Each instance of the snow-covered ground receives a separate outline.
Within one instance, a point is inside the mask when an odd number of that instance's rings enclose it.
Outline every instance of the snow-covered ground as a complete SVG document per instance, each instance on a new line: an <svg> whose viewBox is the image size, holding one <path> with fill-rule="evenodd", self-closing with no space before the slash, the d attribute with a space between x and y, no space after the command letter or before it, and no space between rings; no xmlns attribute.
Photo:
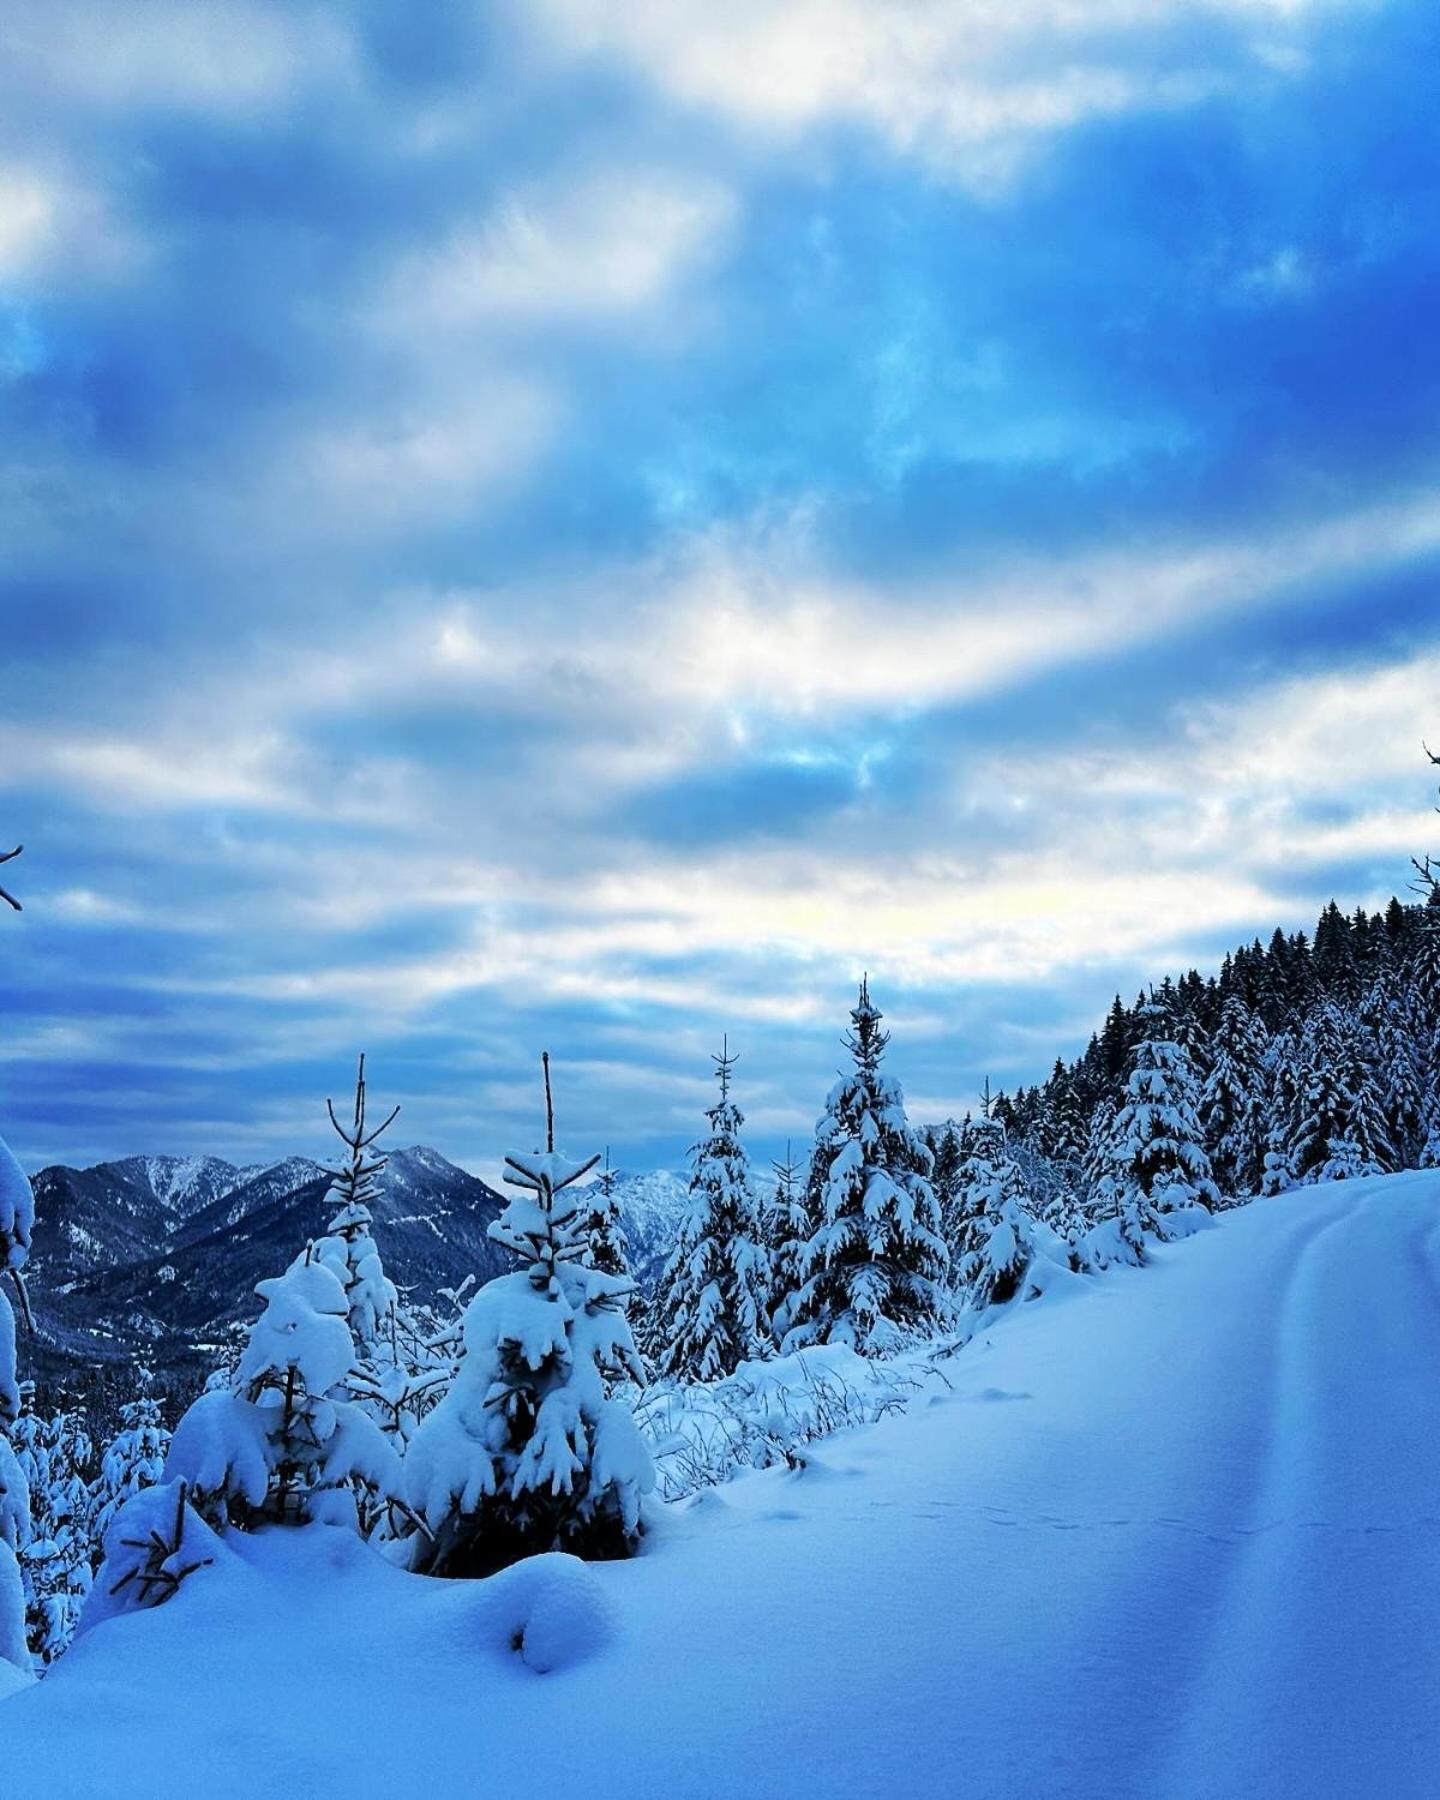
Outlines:
<svg viewBox="0 0 1440 1800"><path fill-rule="evenodd" d="M1145 1800L1434 1796L1440 1750L1440 1175L1412 1174L1308 1189L1256 1204L1076 1296L1017 1309L948 1365L953 1391L817 1447L809 1468L767 1470L666 1510L638 1560L593 1568L542 1558L483 1583L442 1583L397 1573L353 1539L321 1527L239 1541L166 1608L96 1627L45 1681L0 1705L0 1790L7 1796L423 1796L425 1800L645 1797L1076 1796Z"/></svg>

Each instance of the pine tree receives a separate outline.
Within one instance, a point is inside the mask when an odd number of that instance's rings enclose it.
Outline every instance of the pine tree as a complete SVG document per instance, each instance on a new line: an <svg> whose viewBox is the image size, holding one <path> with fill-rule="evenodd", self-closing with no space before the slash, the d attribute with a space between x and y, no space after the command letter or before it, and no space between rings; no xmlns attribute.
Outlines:
<svg viewBox="0 0 1440 1800"><path fill-rule="evenodd" d="M710 1134L693 1149L689 1207L675 1248L658 1283L653 1309L652 1358L660 1374L679 1380L712 1381L732 1374L740 1363L774 1352L768 1308L772 1280L764 1231L740 1134L744 1118L729 1094L735 1057L728 1053L728 1042L715 1062L721 1098L707 1113Z"/></svg>
<svg viewBox="0 0 1440 1800"><path fill-rule="evenodd" d="M200 1515L217 1528L229 1524L246 1529L268 1523L301 1524L313 1519L360 1528L362 1498L366 1517L397 1492L400 1464L388 1439L362 1408L344 1395L357 1362L345 1289L333 1270L313 1257L300 1258L282 1275L256 1284L265 1307L228 1382L202 1393L179 1421L166 1462L165 1481L186 1481Z"/></svg>
<svg viewBox="0 0 1440 1800"><path fill-rule="evenodd" d="M817 1225L803 1255L794 1324L784 1340L787 1351L817 1342L841 1342L865 1354L883 1354L898 1347L907 1331L933 1331L947 1323L949 1257L939 1231L938 1210L929 1184L930 1154L908 1123L900 1087L880 1070L888 1036L863 980L846 1042L855 1067L833 1087L818 1126L810 1183Z"/></svg>
<svg viewBox="0 0 1440 1800"><path fill-rule="evenodd" d="M23 1297L19 1273L28 1252L33 1225L34 1207L30 1184L7 1145L0 1138L0 1663L28 1676L31 1667L26 1636L26 1604L19 1560L29 1536L30 1500L28 1485L9 1440L22 1409L17 1377L14 1315L4 1286L7 1276Z"/></svg>
<svg viewBox="0 0 1440 1800"><path fill-rule="evenodd" d="M1123 1101L1110 1130L1109 1157L1120 1193L1137 1201L1144 1229L1165 1240L1184 1234L1198 1223L1196 1209L1213 1210L1219 1200L1197 1118L1199 1095L1186 1053L1169 1034L1169 1021L1162 1007L1148 1004L1139 1011L1142 1034L1134 1049Z"/></svg>
<svg viewBox="0 0 1440 1800"><path fill-rule="evenodd" d="M587 1200L577 1185L599 1159L573 1163L555 1150L548 1054L545 1058L546 1150L508 1155L506 1180L519 1190L489 1234L520 1258L521 1269L491 1280L468 1305L464 1322L464 1354L450 1391L420 1425L406 1459L407 1497L428 1532L414 1537L414 1567L438 1575L483 1575L527 1555L556 1549L600 1558L628 1555L639 1541L641 1500L655 1482L651 1459L628 1408L605 1388L608 1381L643 1380L643 1370L623 1305L630 1283L588 1265Z"/></svg>
<svg viewBox="0 0 1440 1800"><path fill-rule="evenodd" d="M136 1368L137 1394L120 1409L120 1430L102 1454L99 1478L92 1494L95 1540L103 1540L119 1508L134 1494L162 1482L171 1435L163 1420L162 1403L153 1388L154 1374L142 1365Z"/></svg>
<svg viewBox="0 0 1440 1800"><path fill-rule="evenodd" d="M802 1167L794 1161L791 1144L787 1141L784 1160L771 1163L775 1184L764 1222L770 1262L769 1314L773 1336L780 1342L790 1327L796 1296L801 1286L800 1263L802 1252L812 1232L799 1185Z"/></svg>

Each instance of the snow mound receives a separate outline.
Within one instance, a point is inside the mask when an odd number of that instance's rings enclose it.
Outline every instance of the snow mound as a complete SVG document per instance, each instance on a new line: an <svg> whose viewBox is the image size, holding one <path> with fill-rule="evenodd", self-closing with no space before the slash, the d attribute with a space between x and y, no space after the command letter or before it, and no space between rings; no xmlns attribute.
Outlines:
<svg viewBox="0 0 1440 1800"><path fill-rule="evenodd" d="M593 1570L577 1557L556 1551L528 1558L479 1584L475 1596L482 1636L513 1652L534 1672L544 1674L567 1669L601 1652L616 1634L614 1610Z"/></svg>

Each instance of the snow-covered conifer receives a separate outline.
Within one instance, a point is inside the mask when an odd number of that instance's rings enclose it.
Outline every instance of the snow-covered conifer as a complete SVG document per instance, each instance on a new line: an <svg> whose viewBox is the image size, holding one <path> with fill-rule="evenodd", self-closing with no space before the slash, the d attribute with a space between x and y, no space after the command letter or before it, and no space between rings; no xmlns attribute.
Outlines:
<svg viewBox="0 0 1440 1800"><path fill-rule="evenodd" d="M1291 1185L1301 1185L1321 1180L1333 1147L1343 1139L1353 1102L1341 1068L1345 1061L1345 1027L1338 1007L1329 1000L1322 1002L1306 1021L1297 1044L1294 1062L1294 1095L1283 1127L1285 1168ZM1352 1171L1349 1158L1342 1158L1336 1165L1336 1173Z"/></svg>
<svg viewBox="0 0 1440 1800"><path fill-rule="evenodd" d="M397 1492L399 1467L394 1450L374 1422L354 1401L341 1397L356 1362L345 1289L332 1269L319 1261L301 1259L280 1276L259 1282L255 1291L266 1302L229 1384L203 1393L179 1420L165 1465L165 1480L188 1482L197 1509L211 1524L250 1527L268 1522L303 1523L314 1519L358 1525L357 1493L383 1500Z"/></svg>
<svg viewBox="0 0 1440 1800"><path fill-rule="evenodd" d="M1163 1009L1149 1003L1140 1009L1141 1036L1134 1047L1123 1100L1110 1128L1109 1157L1124 1209L1126 1199L1137 1201L1142 1227L1164 1240L1192 1231L1219 1201L1197 1116L1199 1095L1185 1050L1168 1035L1168 1020Z"/></svg>
<svg viewBox="0 0 1440 1800"><path fill-rule="evenodd" d="M388 1279L371 1231L373 1203L378 1195L378 1179L387 1159L373 1147L401 1110L396 1105L379 1126L368 1125L364 1053L359 1056L352 1120L342 1125L331 1100L325 1102L332 1126L348 1151L334 1177L331 1192L337 1208L325 1237L315 1242L311 1257L331 1269L341 1283L347 1299L347 1318L359 1363L393 1362L393 1316L398 1296Z"/></svg>
<svg viewBox="0 0 1440 1800"><path fill-rule="evenodd" d="M951 1206L942 1217L942 1227L949 1252L952 1276L962 1293L972 1278L971 1262L986 1235L986 1215L1000 1165L1008 1156L1004 1126L993 1116L989 1082L982 1093L980 1118L966 1118L960 1137L961 1147Z"/></svg>
<svg viewBox="0 0 1440 1800"><path fill-rule="evenodd" d="M941 1236L954 1253L950 1228L958 1202L965 1150L965 1129L952 1119L937 1127L927 1125L922 1134L932 1156L930 1183L936 1202L941 1228Z"/></svg>
<svg viewBox="0 0 1440 1800"><path fill-rule="evenodd" d="M791 1144L787 1141L784 1159L771 1163L775 1184L764 1218L765 1241L768 1247L770 1284L769 1313L773 1334L778 1342L789 1328L796 1295L801 1285L800 1258L811 1232L800 1183L803 1168L793 1159Z"/></svg>
<svg viewBox="0 0 1440 1800"><path fill-rule="evenodd" d="M1254 1192L1263 1174L1264 1134L1263 1088L1264 1078L1263 1060L1265 1044L1263 1032L1239 993L1232 993L1225 1001L1210 1048L1210 1067L1201 1091L1197 1116L1203 1141L1209 1151L1214 1177L1221 1192L1232 1197Z"/></svg>
<svg viewBox="0 0 1440 1800"><path fill-rule="evenodd" d="M707 1111L710 1133L693 1148L688 1208L674 1249L662 1273L654 1299L650 1354L659 1373L679 1380L710 1381L730 1376L741 1363L773 1352L769 1314L771 1286L768 1247L747 1156L740 1137L744 1117L729 1092L735 1057L728 1052L728 1041L715 1061L720 1091L718 1102Z"/></svg>
<svg viewBox="0 0 1440 1800"><path fill-rule="evenodd" d="M33 1390L25 1389L25 1407L13 1430L13 1440L30 1496L29 1532L18 1554L26 1601L26 1628L31 1653L37 1666L48 1666L67 1649L91 1584L92 1502L85 1472L94 1450L79 1414L65 1410L46 1420L33 1410Z"/></svg>
<svg viewBox="0 0 1440 1800"><path fill-rule="evenodd" d="M576 1164L555 1151L548 1054L544 1059L547 1120L545 1151L508 1155L506 1180L519 1189L489 1233L519 1257L522 1267L487 1283L467 1308L463 1326L464 1354L449 1392L421 1423L405 1459L407 1498L427 1529L413 1538L413 1567L439 1575L483 1575L529 1554L558 1550L599 1557L628 1555L639 1539L641 1498L655 1483L651 1459L628 1407L607 1391L607 1381L643 1378L643 1369L623 1305L630 1283L587 1264L587 1198L577 1185L598 1159Z"/></svg>
<svg viewBox="0 0 1440 1800"><path fill-rule="evenodd" d="M161 1400L154 1390L152 1372L143 1366L136 1369L137 1394L120 1408L120 1429L102 1454L99 1476L93 1491L94 1539L103 1540L119 1508L135 1493L162 1481L171 1435L164 1423Z"/></svg>
<svg viewBox="0 0 1440 1800"><path fill-rule="evenodd" d="M929 1180L930 1153L908 1122L899 1085L880 1068L888 1038L863 980L846 1042L855 1067L833 1087L818 1125L811 1179L817 1223L803 1253L794 1322L784 1341L787 1351L817 1342L844 1342L863 1354L883 1354L898 1347L906 1332L940 1329L950 1317L949 1260Z"/></svg>
<svg viewBox="0 0 1440 1800"><path fill-rule="evenodd" d="M999 1156L989 1163L989 1178L984 1195L984 1209L978 1221L977 1244L963 1265L964 1290L968 1304L975 1312L1014 1300L1034 1299L1070 1269L1068 1247L1032 1212L1019 1166L1002 1146Z"/></svg>
<svg viewBox="0 0 1440 1800"><path fill-rule="evenodd" d="M1337 1077L1346 1102L1341 1130L1329 1139L1319 1178L1327 1180L1389 1172L1398 1166L1395 1148L1389 1132L1382 1096L1370 1056L1376 1045L1352 1018L1342 1017L1337 1043Z"/></svg>
<svg viewBox="0 0 1440 1800"><path fill-rule="evenodd" d="M588 1209L585 1224L588 1241L587 1259L591 1266L604 1273L631 1280L629 1248L616 1191L615 1171L611 1165L607 1146L600 1170L595 1179L584 1191Z"/></svg>
<svg viewBox="0 0 1440 1800"><path fill-rule="evenodd" d="M1427 1034L1415 996L1410 991L1398 989L1391 971L1384 970L1368 991L1361 1015L1367 1057L1384 1118L1385 1133L1393 1151L1393 1165L1398 1168L1416 1167L1424 1139L1427 1059Z"/></svg>

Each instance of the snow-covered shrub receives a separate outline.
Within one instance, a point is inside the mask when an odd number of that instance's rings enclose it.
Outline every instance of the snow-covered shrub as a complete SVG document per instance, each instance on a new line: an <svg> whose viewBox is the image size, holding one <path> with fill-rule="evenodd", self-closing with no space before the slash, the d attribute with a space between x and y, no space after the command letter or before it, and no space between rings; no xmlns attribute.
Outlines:
<svg viewBox="0 0 1440 1800"><path fill-rule="evenodd" d="M188 1483L180 1480L145 1487L131 1494L112 1516L103 1538L103 1560L78 1624L82 1632L120 1613L153 1608L170 1599L187 1579L216 1560L221 1548L213 1531L191 1507Z"/></svg>
<svg viewBox="0 0 1440 1800"><path fill-rule="evenodd" d="M801 1447L845 1429L868 1424L904 1408L928 1381L944 1379L932 1363L864 1358L845 1345L830 1344L740 1366L729 1378L710 1384L661 1382L634 1396L637 1419L654 1452L659 1494L670 1502L753 1470L802 1462Z"/></svg>
<svg viewBox="0 0 1440 1800"><path fill-rule="evenodd" d="M552 1150L507 1156L506 1180L520 1189L489 1230L524 1266L489 1282L465 1310L464 1354L451 1389L419 1426L406 1458L406 1499L425 1529L413 1538L413 1567L441 1575L480 1575L537 1552L559 1550L595 1557L626 1556L639 1539L641 1498L654 1485L652 1462L628 1407L606 1393L606 1382L644 1377L624 1305L630 1282L587 1265L587 1201L575 1185L595 1163L575 1164Z"/></svg>
<svg viewBox="0 0 1440 1800"><path fill-rule="evenodd" d="M928 1180L931 1153L907 1120L901 1088L880 1069L889 1039L863 980L846 1043L854 1060L854 1071L834 1085L819 1123L806 1206L816 1224L800 1259L803 1284L796 1297L783 1347L787 1352L820 1342L840 1342L871 1356L895 1352L909 1333L935 1331L950 1317L949 1256L939 1232L938 1208Z"/></svg>
<svg viewBox="0 0 1440 1800"><path fill-rule="evenodd" d="M265 1522L301 1523L314 1519L357 1525L357 1490L383 1499L397 1491L400 1467L393 1448L371 1419L353 1401L336 1397L355 1363L346 1294L332 1270L318 1262L297 1261L283 1276L259 1282L256 1290L265 1303L229 1385L202 1393L179 1421L165 1466L165 1481L187 1480L198 1509L210 1522L248 1527Z"/></svg>

